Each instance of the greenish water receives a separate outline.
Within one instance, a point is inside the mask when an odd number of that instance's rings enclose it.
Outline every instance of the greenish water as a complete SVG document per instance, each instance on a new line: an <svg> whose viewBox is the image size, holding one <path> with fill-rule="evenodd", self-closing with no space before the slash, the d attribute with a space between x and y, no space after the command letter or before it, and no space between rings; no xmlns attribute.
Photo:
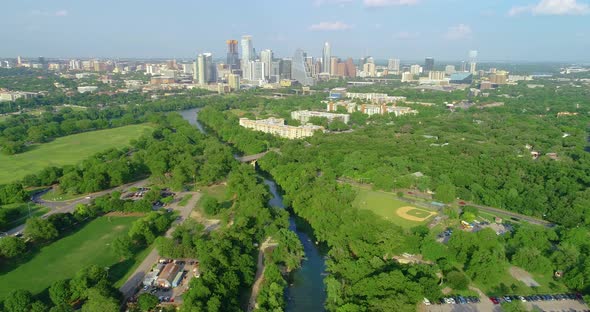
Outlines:
<svg viewBox="0 0 590 312"><path fill-rule="evenodd" d="M316 244L311 232L309 224L304 220L293 215L289 218L289 229L297 234L304 248L305 256L300 268L292 272L290 276L290 284L285 291L286 305L285 312L308 312L325 311L324 306L326 298L326 291L323 279L325 272L325 252L321 250L320 246ZM264 181L269 187L272 197L269 201L269 205L276 207L284 208L282 196L278 191L276 183L272 180L264 177ZM185 120L196 127L204 134L205 130L197 119L198 112L201 108L196 108L179 112Z"/></svg>

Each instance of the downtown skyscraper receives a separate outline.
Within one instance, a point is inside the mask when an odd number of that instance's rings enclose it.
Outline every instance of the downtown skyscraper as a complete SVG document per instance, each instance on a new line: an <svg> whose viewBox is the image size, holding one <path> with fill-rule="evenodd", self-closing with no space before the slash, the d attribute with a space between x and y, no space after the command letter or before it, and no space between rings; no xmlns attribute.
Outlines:
<svg viewBox="0 0 590 312"><path fill-rule="evenodd" d="M264 78L268 80L272 71L273 55L273 51L269 49L267 49L260 52L260 60L265 64L264 67Z"/></svg>
<svg viewBox="0 0 590 312"><path fill-rule="evenodd" d="M242 72L244 79L249 79L251 76L250 67L249 62L256 59L254 48L252 42L252 36L248 35L244 35L241 40L242 58L241 62L243 71Z"/></svg>
<svg viewBox="0 0 590 312"><path fill-rule="evenodd" d="M331 48L329 42L325 42L322 55L322 72L325 73L331 73Z"/></svg>
<svg viewBox="0 0 590 312"><path fill-rule="evenodd" d="M227 52L226 63L227 65L231 72L231 70L235 70L240 68L240 63L238 49L238 41L236 40L231 39L226 41L227 45Z"/></svg>

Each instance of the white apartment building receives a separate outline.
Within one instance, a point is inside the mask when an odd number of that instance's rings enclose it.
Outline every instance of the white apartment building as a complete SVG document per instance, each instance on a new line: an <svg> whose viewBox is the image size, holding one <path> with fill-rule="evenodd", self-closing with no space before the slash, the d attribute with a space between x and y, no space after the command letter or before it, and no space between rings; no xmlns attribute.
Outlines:
<svg viewBox="0 0 590 312"><path fill-rule="evenodd" d="M300 121L301 124L305 124L308 123L310 118L314 117L318 117L327 118L331 122L334 120L338 119L345 123L349 122L350 115L346 114L331 113L303 110L299 111L295 111L291 112L291 117L292 119Z"/></svg>
<svg viewBox="0 0 590 312"><path fill-rule="evenodd" d="M294 126L285 125L284 119L280 118L272 118L258 120L251 120L247 118L240 118L239 122L240 126L250 129L267 133L290 139L297 139L312 136L317 131L324 131L323 127L314 125Z"/></svg>

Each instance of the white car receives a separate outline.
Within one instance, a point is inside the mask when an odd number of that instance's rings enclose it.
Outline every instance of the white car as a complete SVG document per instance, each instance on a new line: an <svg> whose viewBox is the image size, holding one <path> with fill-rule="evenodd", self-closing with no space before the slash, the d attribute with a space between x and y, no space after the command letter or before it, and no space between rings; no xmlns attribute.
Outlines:
<svg viewBox="0 0 590 312"><path fill-rule="evenodd" d="M424 298L423 303L424 301L424 304L428 306L432 304L431 303L427 298Z"/></svg>

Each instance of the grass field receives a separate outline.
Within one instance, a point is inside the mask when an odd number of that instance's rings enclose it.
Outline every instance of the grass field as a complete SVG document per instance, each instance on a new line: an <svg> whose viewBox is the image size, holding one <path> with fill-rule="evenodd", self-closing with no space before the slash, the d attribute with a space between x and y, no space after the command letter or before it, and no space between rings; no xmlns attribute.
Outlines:
<svg viewBox="0 0 590 312"><path fill-rule="evenodd" d="M47 143L33 146L30 150L20 154L12 155L0 155L0 184L8 183L22 178L28 174L39 172L46 167L51 166L60 166L70 164L74 164L96 153L107 149L120 147L128 144L131 139L139 137L145 131L153 129L150 125L143 124L141 125L132 125L116 128L82 133L59 138Z"/></svg>
<svg viewBox="0 0 590 312"><path fill-rule="evenodd" d="M13 289L27 289L35 294L41 292L55 281L73 277L77 271L91 264L95 264L101 267L110 267L109 276L114 280L118 280L127 274L129 269L134 266L137 262L142 261L141 252L132 260L119 263L117 257L110 246L111 241L118 236L126 234L131 225L139 217L101 217L84 226L82 229L51 244L42 248L31 256L32 258L7 272L0 272L0 300Z"/></svg>
<svg viewBox="0 0 590 312"><path fill-rule="evenodd" d="M399 200L396 194L379 191L375 191L364 188L356 188L358 195L353 203L357 208L369 210L389 221L406 228L408 228L427 223L431 219L429 218L423 221L414 221L406 219L397 214L397 210L403 207L412 206L406 202ZM407 214L419 218L424 218L429 216L433 213L429 210L421 208L414 208L407 211Z"/></svg>

